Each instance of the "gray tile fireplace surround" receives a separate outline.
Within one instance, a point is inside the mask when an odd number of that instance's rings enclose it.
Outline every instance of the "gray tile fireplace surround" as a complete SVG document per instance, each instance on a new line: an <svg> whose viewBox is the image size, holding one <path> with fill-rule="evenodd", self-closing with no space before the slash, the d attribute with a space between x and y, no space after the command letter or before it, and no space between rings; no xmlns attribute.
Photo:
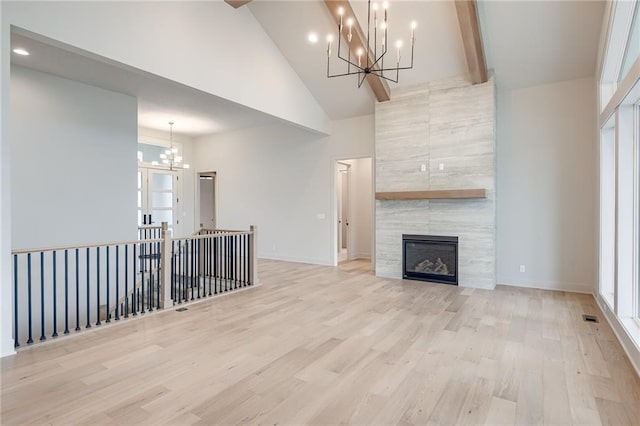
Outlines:
<svg viewBox="0 0 640 426"><path fill-rule="evenodd" d="M459 237L459 286L494 289L496 281L495 119L495 88L493 78L484 84L472 85L464 78L451 78L392 91L392 101L376 104L375 116L376 192L411 191L482 188L487 190L487 197L483 199L427 200L376 200L376 274L385 277L402 278L402 234L422 234Z"/></svg>

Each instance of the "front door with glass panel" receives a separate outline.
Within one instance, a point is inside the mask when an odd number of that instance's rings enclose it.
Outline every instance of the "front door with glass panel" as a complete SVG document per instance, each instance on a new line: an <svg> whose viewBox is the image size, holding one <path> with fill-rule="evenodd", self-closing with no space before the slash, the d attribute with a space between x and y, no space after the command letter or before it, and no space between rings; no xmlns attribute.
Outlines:
<svg viewBox="0 0 640 426"><path fill-rule="evenodd" d="M178 194L179 172L175 171L162 170L147 168L139 168L138 175L138 226L159 226L163 222L167 222L170 228L174 229L174 233L178 233L180 225L178 217L178 206L179 198Z"/></svg>

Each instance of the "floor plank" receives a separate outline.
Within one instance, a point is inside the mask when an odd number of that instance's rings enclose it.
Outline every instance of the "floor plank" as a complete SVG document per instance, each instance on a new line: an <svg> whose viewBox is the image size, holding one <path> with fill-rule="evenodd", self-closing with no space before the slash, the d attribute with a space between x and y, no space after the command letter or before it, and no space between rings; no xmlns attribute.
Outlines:
<svg viewBox="0 0 640 426"><path fill-rule="evenodd" d="M404 425L449 424L525 425L534 424L632 424L640 418L640 382L607 323L586 324L580 316L585 313L601 315L592 297L588 295L499 286L493 291L460 288L448 285L378 278L373 275L370 263L363 260L342 262L337 268L266 260L259 261L261 287L192 305L184 312L167 311L74 337L20 350L17 355L1 359L0 423L4 425L25 424L319 424L399 424Z"/></svg>

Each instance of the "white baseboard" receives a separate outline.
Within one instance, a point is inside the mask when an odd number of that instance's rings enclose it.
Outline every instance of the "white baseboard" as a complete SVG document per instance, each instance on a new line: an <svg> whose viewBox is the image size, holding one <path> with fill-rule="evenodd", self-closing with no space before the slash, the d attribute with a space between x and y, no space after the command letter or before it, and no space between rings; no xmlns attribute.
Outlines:
<svg viewBox="0 0 640 426"><path fill-rule="evenodd" d="M611 310L606 302L602 298L600 295L596 296L594 295L598 305L602 311L605 317L634 368L639 378L640 376L640 348L631 337L629 331L616 315Z"/></svg>
<svg viewBox="0 0 640 426"><path fill-rule="evenodd" d="M10 351L4 352L0 354L0 358L1 358L12 355L16 354L16 351L14 350L12 351Z"/></svg>
<svg viewBox="0 0 640 426"><path fill-rule="evenodd" d="M550 290L570 292L578 293L593 294L595 289L595 285L593 285L582 283L577 283L552 281L529 280L505 278L498 278L498 285L540 289L545 290Z"/></svg>
<svg viewBox="0 0 640 426"><path fill-rule="evenodd" d="M371 254L366 252L358 252L356 253L350 254L350 260L360 259L371 260Z"/></svg>
<svg viewBox="0 0 640 426"><path fill-rule="evenodd" d="M266 253L262 254L258 253L258 258L265 259L283 261L293 262L298 263L304 263L320 265L329 266L334 266L330 259L311 258L290 256L272 253Z"/></svg>

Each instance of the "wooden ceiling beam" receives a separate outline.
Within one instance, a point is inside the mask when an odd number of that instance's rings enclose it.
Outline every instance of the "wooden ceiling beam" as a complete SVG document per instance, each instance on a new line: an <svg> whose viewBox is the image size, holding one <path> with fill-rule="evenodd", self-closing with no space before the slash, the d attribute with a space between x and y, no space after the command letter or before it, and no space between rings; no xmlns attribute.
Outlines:
<svg viewBox="0 0 640 426"><path fill-rule="evenodd" d="M477 10L477 4L476 0L455 0L455 4L467 62L470 75L473 84L484 83L488 81L488 76L480 28Z"/></svg>
<svg viewBox="0 0 640 426"><path fill-rule="evenodd" d="M367 43L367 37L358 21L348 0L325 0L325 4L336 23L336 28L340 22L338 10L341 6L344 10L344 19L351 18L354 20L352 31L352 39L349 45L352 52L356 52L361 47L369 56L369 64L375 61L374 55ZM386 81L373 73L369 73L366 77L366 81L373 92L377 100L381 102L390 100L390 88ZM371 69L379 68L376 66Z"/></svg>
<svg viewBox="0 0 640 426"><path fill-rule="evenodd" d="M224 0L226 3L237 9L238 8L250 2L252 0Z"/></svg>

